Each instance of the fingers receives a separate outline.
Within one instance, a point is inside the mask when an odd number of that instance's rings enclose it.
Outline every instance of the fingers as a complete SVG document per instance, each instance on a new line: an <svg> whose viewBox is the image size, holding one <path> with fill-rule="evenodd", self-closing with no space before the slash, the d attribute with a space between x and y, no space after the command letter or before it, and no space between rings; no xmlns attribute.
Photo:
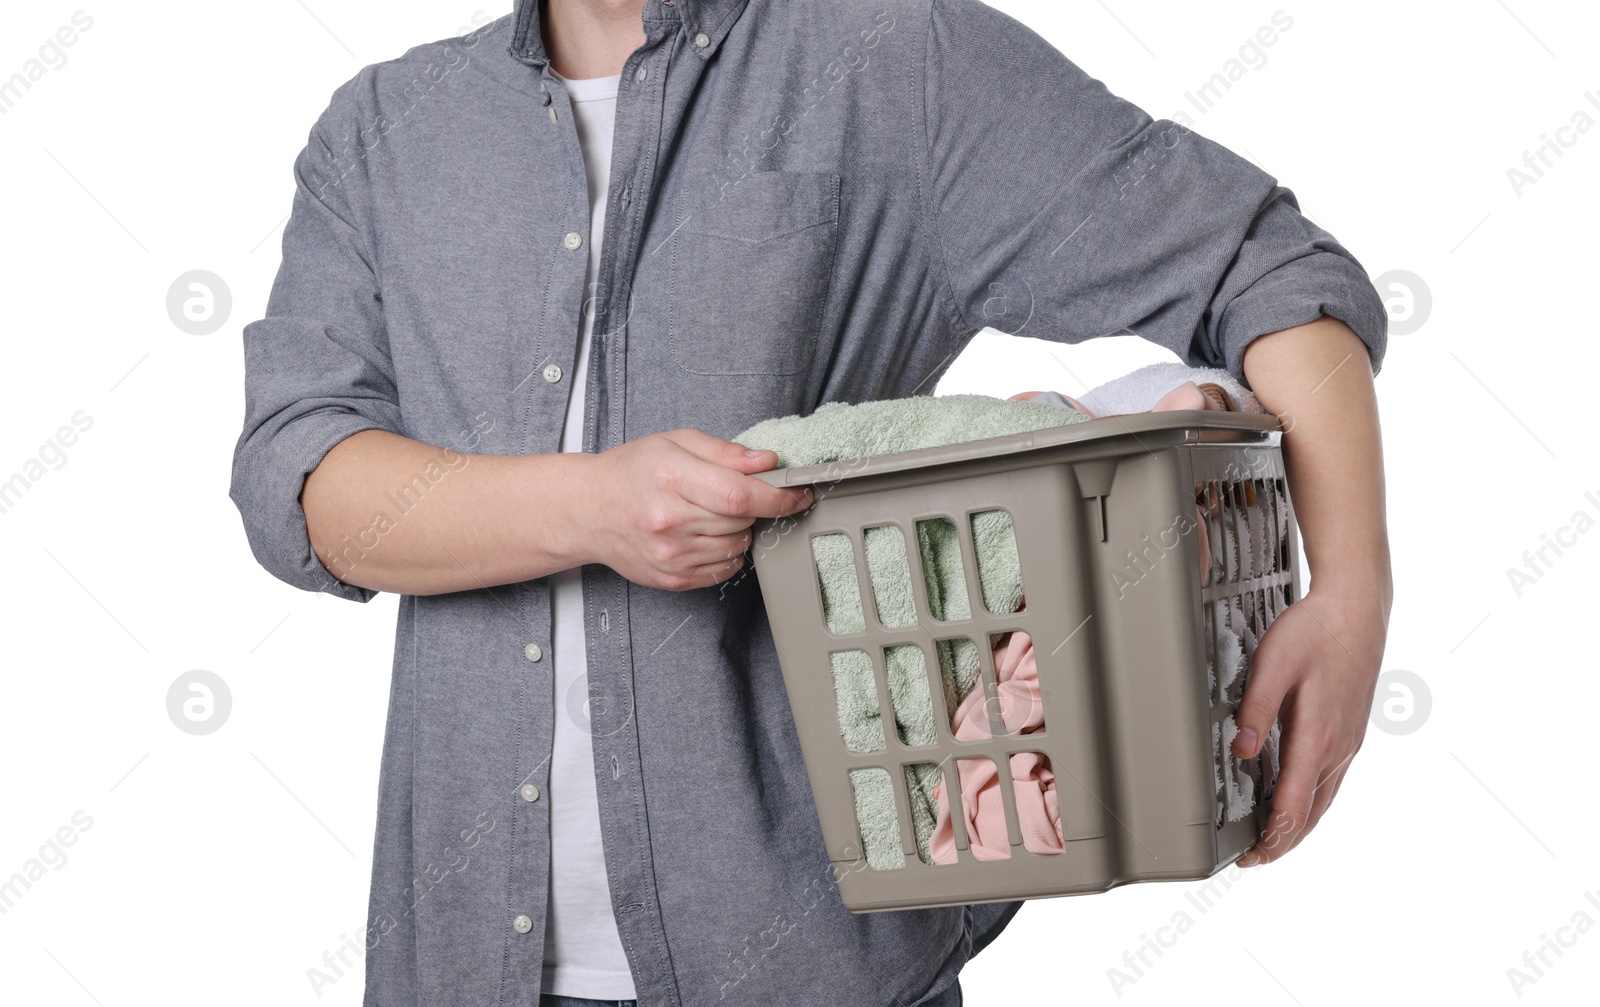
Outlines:
<svg viewBox="0 0 1600 1007"><path fill-rule="evenodd" d="M1246 863L1247 856L1239 861L1247 867L1256 863L1279 859L1296 848L1316 827L1336 796L1350 760L1354 756L1353 752L1337 766L1322 775L1321 781L1316 785L1308 817L1300 827L1281 831L1269 838L1265 832L1258 846L1263 848L1259 860Z"/></svg>
<svg viewBox="0 0 1600 1007"><path fill-rule="evenodd" d="M679 564L680 573L663 575L656 586L671 590L683 591L712 586L731 577L744 567L746 560L744 549L749 543L749 535L726 537L719 539L704 539L696 548L694 557Z"/></svg>
<svg viewBox="0 0 1600 1007"><path fill-rule="evenodd" d="M742 553L729 558L705 565L696 569L691 575L694 587L709 587L728 579L741 570L745 563L745 557Z"/></svg>
<svg viewBox="0 0 1600 1007"><path fill-rule="evenodd" d="M1333 774L1316 788L1312 805L1306 825L1295 840L1295 846L1314 830L1330 806L1344 775L1341 770Z"/></svg>
<svg viewBox="0 0 1600 1007"><path fill-rule="evenodd" d="M1242 866L1248 867L1278 859L1290 850L1309 828L1319 772L1325 749L1305 730L1291 730L1284 733L1287 741L1280 773L1272 798L1272 812L1258 842L1237 862Z"/></svg>
<svg viewBox="0 0 1600 1007"><path fill-rule="evenodd" d="M769 470L777 466L778 454L770 450L749 449L735 442L727 441L696 429L687 428L665 432L661 435L702 460L730 468L746 474Z"/></svg>
<svg viewBox="0 0 1600 1007"><path fill-rule="evenodd" d="M778 488L757 479L746 478L751 473L773 469L779 460L775 451L754 450L692 428L664 432L661 436L707 464L684 466L677 474L674 486L683 498L712 514L750 518L785 516L810 506L813 497L809 488Z"/></svg>
<svg viewBox="0 0 1600 1007"><path fill-rule="evenodd" d="M676 564L682 568L697 568L716 565L742 556L753 540L753 534L748 527L731 534L715 536L696 536Z"/></svg>
<svg viewBox="0 0 1600 1007"><path fill-rule="evenodd" d="M810 506L813 497L809 488L780 488L720 465L712 464L686 466L679 474L677 489L683 499L715 515L749 518L778 517L797 512Z"/></svg>
<svg viewBox="0 0 1600 1007"><path fill-rule="evenodd" d="M1150 411L1202 410L1206 408L1206 399L1196 382L1188 381L1164 395Z"/></svg>
<svg viewBox="0 0 1600 1007"><path fill-rule="evenodd" d="M1337 793L1354 754L1353 750L1344 760L1330 770L1323 773L1321 781L1317 784L1309 819L1296 844L1314 829L1328 809Z"/></svg>
<svg viewBox="0 0 1600 1007"><path fill-rule="evenodd" d="M1245 690L1235 714L1238 731L1232 746L1233 755L1245 759L1258 755L1274 721L1278 718L1286 696L1299 677L1298 669L1286 662L1278 660L1278 651L1273 634L1269 633L1257 648Z"/></svg>

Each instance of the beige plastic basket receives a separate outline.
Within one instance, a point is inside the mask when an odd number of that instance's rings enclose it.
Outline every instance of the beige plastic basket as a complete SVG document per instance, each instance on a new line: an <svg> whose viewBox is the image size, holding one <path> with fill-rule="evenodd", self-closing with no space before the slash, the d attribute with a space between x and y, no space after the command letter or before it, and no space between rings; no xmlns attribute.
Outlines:
<svg viewBox="0 0 1600 1007"><path fill-rule="evenodd" d="M1261 834L1277 774L1278 730L1256 760L1236 760L1227 748L1251 656L1267 625L1300 594L1297 535L1284 478L1277 420L1259 414L1183 411L1110 417L1040 431L843 462L760 473L772 485L812 485L816 503L803 514L758 522L752 550L823 834L845 907L860 912L1093 893L1135 881L1205 879L1240 856ZM954 862L932 862L911 808L932 780L948 798L961 789L957 759L988 758L997 781L987 807L1004 811L1006 857L982 860L973 854L963 813L949 814ZM992 645L1012 630L1026 632L1033 644L1044 724L1028 733L1004 733ZM1017 612L988 612L974 543L973 516L996 509L1008 513L1020 562L1023 607ZM1060 824L1060 852L1029 852L1023 841L1010 758L1034 752L1051 774ZM879 526L898 526L917 606L912 625L883 625L863 537ZM884 738L874 751L853 750L845 743L834 655L854 650L870 659ZM892 695L886 648L919 647L938 736L932 745L908 745L894 727L901 694ZM918 538L937 520L954 524L970 616L935 619ZM977 649L991 736L960 740L952 729L949 684L939 662L963 638ZM819 537L848 540L861 593L862 632L830 632L816 554ZM857 787L872 782L888 795L884 779L862 773L887 773L899 829L898 846L871 856L857 812ZM1202 534L1213 561L1202 571Z"/></svg>

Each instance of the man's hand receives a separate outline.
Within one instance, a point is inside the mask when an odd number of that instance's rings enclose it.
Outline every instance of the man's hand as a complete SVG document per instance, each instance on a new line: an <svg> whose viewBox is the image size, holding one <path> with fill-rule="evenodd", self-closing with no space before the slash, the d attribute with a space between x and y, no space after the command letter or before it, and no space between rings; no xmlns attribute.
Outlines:
<svg viewBox="0 0 1600 1007"><path fill-rule="evenodd" d="M646 586L677 590L711 586L741 569L756 518L779 517L805 509L813 503L810 489L775 488L748 474L775 468L778 458L772 450L750 452L742 446L691 428L640 437L594 456L587 499L575 518L584 526L591 556L585 561L601 562L630 580Z"/></svg>
<svg viewBox="0 0 1600 1007"><path fill-rule="evenodd" d="M1333 800L1349 764L1363 742L1384 647L1387 617L1379 605L1376 587L1365 597L1343 597L1315 589L1283 612L1266 633L1255 655L1251 675L1235 719L1240 729L1231 749L1241 759L1258 754L1276 715L1283 731L1282 767L1272 798L1273 812L1260 841L1238 862L1245 867L1279 858L1293 848L1314 828Z"/></svg>
<svg viewBox="0 0 1600 1007"><path fill-rule="evenodd" d="M1237 863L1247 867L1279 858L1300 843L1327 810L1364 736L1384 649L1392 596L1381 446L1369 356L1362 341L1341 321L1325 316L1316 321L1262 336L1249 343L1244 358L1245 373L1260 402L1283 421L1285 463L1292 502L1313 579L1308 593L1279 616L1260 643L1236 718L1240 730L1231 749L1241 759L1258 754L1276 716L1283 729L1280 775L1273 794L1273 811L1261 838Z"/></svg>

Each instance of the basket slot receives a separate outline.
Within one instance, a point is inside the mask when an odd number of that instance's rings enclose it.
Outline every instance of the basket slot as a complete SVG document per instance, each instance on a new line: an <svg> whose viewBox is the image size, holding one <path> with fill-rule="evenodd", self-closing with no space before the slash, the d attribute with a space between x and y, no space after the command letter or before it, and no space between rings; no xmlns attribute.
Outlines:
<svg viewBox="0 0 1600 1007"><path fill-rule="evenodd" d="M832 531L811 536L810 541L813 560L813 577L827 630L834 635L848 635L862 632L866 629L860 585L859 565L855 545L851 537L842 532Z"/></svg>
<svg viewBox="0 0 1600 1007"><path fill-rule="evenodd" d="M1005 734L1020 735L1043 731L1046 727L1042 690L1037 683L1037 655L1028 656L1032 641L1024 630L993 632L987 637L992 658L998 650L1001 663L995 665L997 693L994 703ZM1029 660L1033 665L1033 680L1031 684L1022 676ZM1005 682L1000 682L1002 666L1010 668Z"/></svg>
<svg viewBox="0 0 1600 1007"><path fill-rule="evenodd" d="M884 751L885 743L881 702L878 698L872 659L865 650L834 651L830 655L840 736L847 750L860 753Z"/></svg>
<svg viewBox="0 0 1600 1007"><path fill-rule="evenodd" d="M931 762L909 763L904 768L905 782L912 816L916 855L922 863L932 866L936 864L930 849L937 814L935 801L932 796L936 783L943 779L940 764Z"/></svg>
<svg viewBox="0 0 1600 1007"><path fill-rule="evenodd" d="M970 542L967 535L961 535L953 519L940 516L916 521L922 596L918 599L929 618L941 621L965 620L971 617L970 598L976 586L969 568L971 559ZM958 538L960 547L954 554L940 545ZM955 563L955 568L941 568L941 563Z"/></svg>
<svg viewBox="0 0 1600 1007"><path fill-rule="evenodd" d="M852 790L863 855L871 870L891 870L905 868L905 853L896 854L896 846L910 850L905 828L904 797L895 786L888 771L880 767L851 769L848 775ZM894 841L897 836L901 840L898 845Z"/></svg>
<svg viewBox="0 0 1600 1007"><path fill-rule="evenodd" d="M1036 816L1030 814L1031 828L1021 829L1019 838L1022 846L1032 856L1057 856L1065 852L1063 839L1067 831L1060 815L1057 786L1049 756L1041 751L1025 751L1012 754L1009 758L1013 792L1023 789L1027 783L1026 798L1029 802L1038 801L1047 821L1041 823Z"/></svg>
<svg viewBox="0 0 1600 1007"><path fill-rule="evenodd" d="M956 727L955 717L965 699L975 692L987 698L983 668L976 643L968 637L942 638L934 641L940 692L944 701L944 722L953 739Z"/></svg>
<svg viewBox="0 0 1600 1007"><path fill-rule="evenodd" d="M918 624L917 609L911 589L913 581L908 558L906 532L897 523L865 527L862 532L868 581L870 585L874 612L880 626L890 629L910 628Z"/></svg>
<svg viewBox="0 0 1600 1007"><path fill-rule="evenodd" d="M883 652L892 712L897 735L901 743L908 746L928 746L938 743L937 717L934 711L928 685L926 662L922 648L916 644L898 644L884 648Z"/></svg>
<svg viewBox="0 0 1600 1007"><path fill-rule="evenodd" d="M1223 483L1224 491L1223 514L1225 538L1229 540L1225 545L1225 552L1229 566L1226 582L1231 584L1238 583L1243 577L1243 562L1247 548L1246 540L1241 533L1239 514L1238 484L1230 481Z"/></svg>
<svg viewBox="0 0 1600 1007"><path fill-rule="evenodd" d="M1021 571L1021 559L1018 548L1013 518L1010 512L1002 508L989 508L969 513L969 530L977 575L979 592L984 608L992 615L1010 615L1023 609L1025 593ZM1015 570L1014 578L1006 575Z"/></svg>
<svg viewBox="0 0 1600 1007"><path fill-rule="evenodd" d="M1220 681L1217 666L1218 645L1214 606L1208 603L1201 605L1209 701L1213 706L1221 702Z"/></svg>

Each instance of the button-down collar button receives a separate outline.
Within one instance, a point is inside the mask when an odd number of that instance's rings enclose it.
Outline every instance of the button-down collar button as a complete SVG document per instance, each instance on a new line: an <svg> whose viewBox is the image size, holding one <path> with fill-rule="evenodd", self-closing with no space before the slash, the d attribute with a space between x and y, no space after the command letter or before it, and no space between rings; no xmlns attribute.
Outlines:
<svg viewBox="0 0 1600 1007"><path fill-rule="evenodd" d="M524 649L525 657L531 662L537 662L541 660L542 656L542 649L537 643L528 643Z"/></svg>
<svg viewBox="0 0 1600 1007"><path fill-rule="evenodd" d="M545 366L542 373L544 380L550 383L555 383L561 380L562 374L562 369L557 365L552 363Z"/></svg>
<svg viewBox="0 0 1600 1007"><path fill-rule="evenodd" d="M695 35L693 40L696 47L704 49L710 45L710 38L705 32L700 32Z"/></svg>
<svg viewBox="0 0 1600 1007"><path fill-rule="evenodd" d="M643 82L647 76L647 70L645 66L642 65L637 68L635 75L636 81Z"/></svg>
<svg viewBox="0 0 1600 1007"><path fill-rule="evenodd" d="M531 931L533 924L531 917L525 914L520 914L516 916L512 922L513 929L520 934L526 934Z"/></svg>
<svg viewBox="0 0 1600 1007"><path fill-rule="evenodd" d="M563 240L564 246L570 250L576 250L581 247L583 240L582 236L579 232L573 231L566 234Z"/></svg>
<svg viewBox="0 0 1600 1007"><path fill-rule="evenodd" d="M537 801L539 797L539 791L536 785L530 783L526 783L520 789L520 796L527 802L531 803Z"/></svg>

